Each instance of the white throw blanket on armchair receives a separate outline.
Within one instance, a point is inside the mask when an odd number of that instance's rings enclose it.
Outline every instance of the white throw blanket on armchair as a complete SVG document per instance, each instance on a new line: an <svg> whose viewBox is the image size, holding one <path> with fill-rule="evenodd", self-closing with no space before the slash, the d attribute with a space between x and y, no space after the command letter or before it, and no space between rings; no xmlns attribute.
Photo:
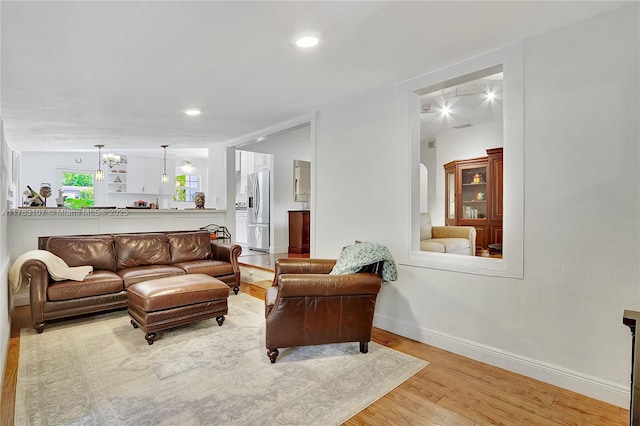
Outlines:
<svg viewBox="0 0 640 426"><path fill-rule="evenodd" d="M69 279L77 281L83 281L86 276L93 271L93 266L85 266L69 267L61 258L46 250L32 250L23 254L16 259L12 265L9 272L9 281L15 291L20 290L22 283L22 276L20 272L22 265L29 260L38 260L43 262L47 267L50 275L54 280L59 281Z"/></svg>

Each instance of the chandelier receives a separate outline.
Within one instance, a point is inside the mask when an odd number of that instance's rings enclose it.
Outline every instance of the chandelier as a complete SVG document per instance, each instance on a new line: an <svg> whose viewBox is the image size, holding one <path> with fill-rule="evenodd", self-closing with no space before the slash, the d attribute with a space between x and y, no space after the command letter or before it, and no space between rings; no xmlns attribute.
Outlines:
<svg viewBox="0 0 640 426"><path fill-rule="evenodd" d="M110 168L122 162L122 159L120 155L113 154L111 153L104 153L106 154L102 154L102 162L110 167Z"/></svg>

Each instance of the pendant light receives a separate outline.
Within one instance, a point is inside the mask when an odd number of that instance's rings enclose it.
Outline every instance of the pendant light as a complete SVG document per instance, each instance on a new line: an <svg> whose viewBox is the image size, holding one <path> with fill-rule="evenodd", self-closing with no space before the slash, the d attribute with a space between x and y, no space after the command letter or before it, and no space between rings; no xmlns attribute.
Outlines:
<svg viewBox="0 0 640 426"><path fill-rule="evenodd" d="M104 173L101 169L101 158L102 160L101 152L101 148L105 147L103 146L105 145L95 145L95 147L97 147L99 151L98 160L98 169L95 174L95 180L98 181L104 181Z"/></svg>
<svg viewBox="0 0 640 426"><path fill-rule="evenodd" d="M168 183L169 180L168 177L166 169L166 148L169 146L167 145L161 145L161 146L164 150L163 169L163 173L161 178L161 182L164 184Z"/></svg>

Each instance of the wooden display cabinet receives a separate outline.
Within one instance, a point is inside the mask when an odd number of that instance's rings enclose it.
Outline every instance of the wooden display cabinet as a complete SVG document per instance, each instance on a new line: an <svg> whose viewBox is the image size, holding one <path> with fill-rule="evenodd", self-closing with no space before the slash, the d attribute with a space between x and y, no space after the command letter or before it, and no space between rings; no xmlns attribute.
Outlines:
<svg viewBox="0 0 640 426"><path fill-rule="evenodd" d="M490 187L488 191L491 195L490 200L488 221L489 231L489 244L502 244L503 238L503 160L503 148L487 149L488 159L488 171L490 178Z"/></svg>
<svg viewBox="0 0 640 426"><path fill-rule="evenodd" d="M445 226L474 226L477 232L476 239L476 255L481 254L483 250L488 249L489 244L502 243L502 216L503 208L502 203L503 171L502 148L487 149L488 156L470 159L452 161L444 165L445 175Z"/></svg>
<svg viewBox="0 0 640 426"><path fill-rule="evenodd" d="M295 211L289 211L289 242L288 251L289 253L306 254L310 252L310 211L306 210L297 210Z"/></svg>

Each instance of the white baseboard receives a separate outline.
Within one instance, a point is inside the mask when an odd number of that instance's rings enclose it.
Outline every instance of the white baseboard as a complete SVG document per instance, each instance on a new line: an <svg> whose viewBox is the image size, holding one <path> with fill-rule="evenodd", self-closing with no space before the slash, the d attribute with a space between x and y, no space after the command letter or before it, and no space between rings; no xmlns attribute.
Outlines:
<svg viewBox="0 0 640 426"><path fill-rule="evenodd" d="M432 330L423 329L379 315L375 315L374 326L412 339L427 344L529 377L627 409L630 405L630 387L620 384L531 358Z"/></svg>

